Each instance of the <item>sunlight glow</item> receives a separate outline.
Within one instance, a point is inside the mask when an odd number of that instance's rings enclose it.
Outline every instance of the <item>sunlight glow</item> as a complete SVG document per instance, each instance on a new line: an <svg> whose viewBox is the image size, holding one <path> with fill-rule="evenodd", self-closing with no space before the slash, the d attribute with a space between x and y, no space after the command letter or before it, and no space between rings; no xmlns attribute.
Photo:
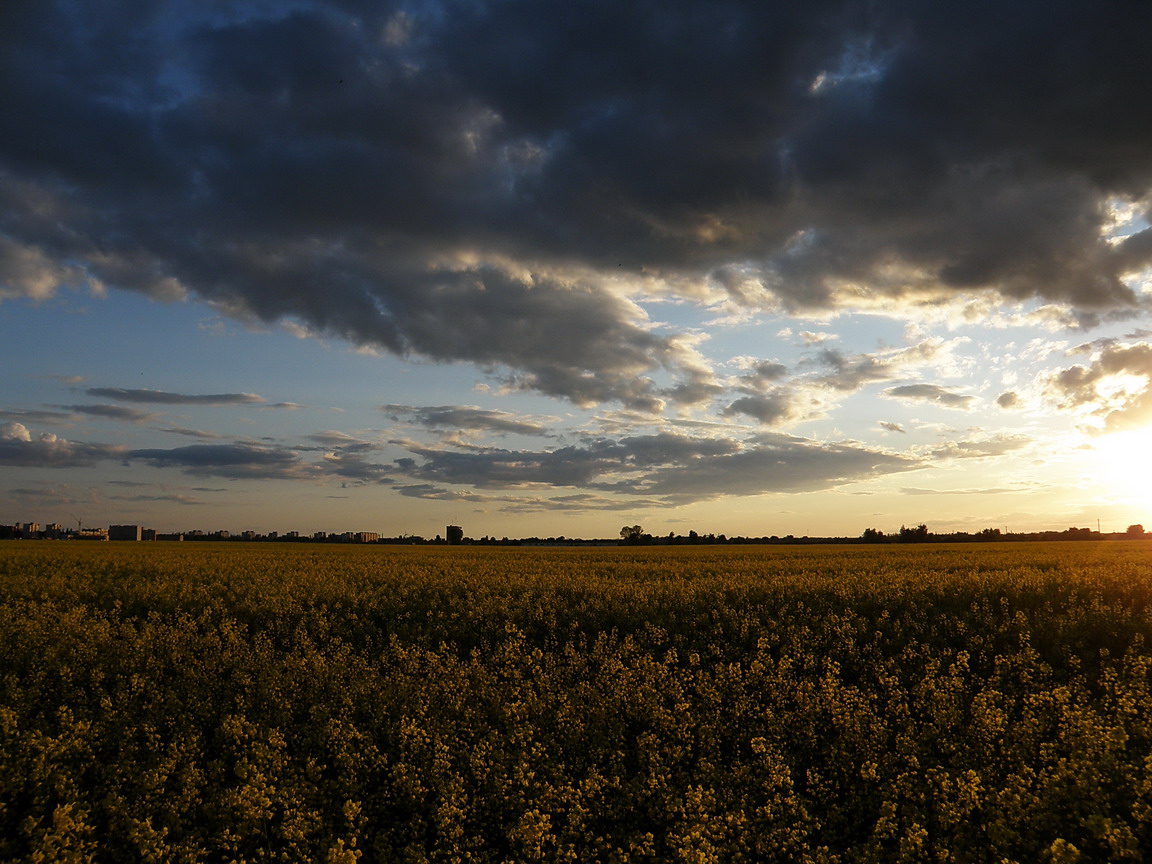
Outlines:
<svg viewBox="0 0 1152 864"><path fill-rule="evenodd" d="M1145 428L1123 431L1102 436L1096 440L1090 464L1090 471L1093 479L1113 495L1143 505L1152 506L1152 432L1152 428Z"/></svg>

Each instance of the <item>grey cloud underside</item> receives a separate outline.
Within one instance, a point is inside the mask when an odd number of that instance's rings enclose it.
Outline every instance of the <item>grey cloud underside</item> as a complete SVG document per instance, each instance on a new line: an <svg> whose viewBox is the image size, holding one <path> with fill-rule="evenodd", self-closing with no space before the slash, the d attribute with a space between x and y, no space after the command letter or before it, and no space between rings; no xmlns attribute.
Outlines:
<svg viewBox="0 0 1152 864"><path fill-rule="evenodd" d="M425 427L438 430L485 431L536 436L549 435L548 428L543 424L527 420L508 412L469 406L435 406L417 407L390 404L382 406L381 410L394 419L409 420Z"/></svg>
<svg viewBox="0 0 1152 864"><path fill-rule="evenodd" d="M942 460L997 457L1023 448L1030 444L1032 439L1019 435L1000 435L981 440L950 441L929 451L929 457L934 460Z"/></svg>
<svg viewBox="0 0 1152 864"><path fill-rule="evenodd" d="M194 444L182 447L168 449L152 448L131 450L124 454L126 459L133 462L139 462L162 468L177 468L192 476L205 477L218 477L237 480L278 480L323 479L327 473L319 466L303 461L297 453L286 448L256 446L248 444Z"/></svg>
<svg viewBox="0 0 1152 864"><path fill-rule="evenodd" d="M126 406L108 405L66 405L61 407L74 412L90 416L135 423L140 423L155 419L155 414Z"/></svg>
<svg viewBox="0 0 1152 864"><path fill-rule="evenodd" d="M727 495L752 495L770 492L797 493L827 489L848 483L923 467L915 460L850 444L820 444L802 439L782 435L769 438L762 436L759 445L737 453L702 458L686 465L662 467L641 478L616 485L616 489L627 489L637 494L661 496L674 501L702 500Z"/></svg>
<svg viewBox="0 0 1152 864"><path fill-rule="evenodd" d="M162 495L109 496L110 500L139 503L154 503L158 502L171 503L175 503L187 506L203 506L205 502L186 496L169 494Z"/></svg>
<svg viewBox="0 0 1152 864"><path fill-rule="evenodd" d="M586 444L547 451L514 451L491 448L439 449L409 445L413 455L388 464L366 459L369 450L356 445L327 452L318 463L304 462L297 449L262 447L245 444L192 445L180 448L131 450L122 455L128 460L163 468L177 468L190 475L245 479L318 480L337 478L348 484L393 484L398 493L407 497L498 504L517 510L615 509L623 501L671 504L731 495L813 491L871 477L921 467L915 460L849 444L823 444L783 435L758 436L752 444L666 434L590 440ZM494 496L478 490L540 490L577 487L588 491L554 499L537 496L509 495ZM403 476L416 482L399 482Z"/></svg>
<svg viewBox="0 0 1152 864"><path fill-rule="evenodd" d="M817 364L830 370L814 379L821 387L846 393L855 391L870 383L889 380L916 366L925 365L940 355L946 344L939 340L925 340L905 349L848 355L833 349L822 349L815 360Z"/></svg>
<svg viewBox="0 0 1152 864"><path fill-rule="evenodd" d="M148 389L134 389L103 387L86 389L85 393L90 396L113 400L152 404L202 405L234 405L255 404L264 402L263 398L255 394L247 393L201 394L184 394ZM104 412L104 416L112 416L109 412L129 409L120 409L92 406L84 406L88 413ZM80 410L80 406L71 406L76 410Z"/></svg>
<svg viewBox="0 0 1152 864"><path fill-rule="evenodd" d="M101 444L69 441L50 433L42 433L34 437L22 423L11 422L0 424L0 466L43 468L75 468L92 466L106 460L118 458L123 454L123 448Z"/></svg>
<svg viewBox="0 0 1152 864"><path fill-rule="evenodd" d="M399 469L414 478L438 485L465 485L482 489L509 489L543 487L580 487L601 492L656 497L672 504L732 495L751 495L777 492L796 493L830 488L845 483L922 467L916 460L851 444L827 444L769 432L748 443L662 434L591 442L581 447L569 447L548 451L510 451L464 452L428 449L414 450L423 461L398 459Z"/></svg>
<svg viewBox="0 0 1152 864"><path fill-rule="evenodd" d="M734 387L737 392L745 394L727 405L721 413L725 416L747 415L765 426L779 426L801 418L813 410L821 410L825 399L835 399L857 391L873 383L889 380L912 372L918 367L928 365L952 349L950 344L939 339L928 339L903 349L887 349L871 353L849 354L825 347L799 364L818 371L807 374L798 374L786 381L788 370L782 364L766 361L754 362L749 373L737 377ZM909 385L885 391L890 394L912 398L928 398L950 407L965 407L973 397L952 395L933 385Z"/></svg>
<svg viewBox="0 0 1152 864"><path fill-rule="evenodd" d="M166 427L157 429L159 431L189 437L200 439L216 439L224 437L221 434L207 430L203 430L183 427Z"/></svg>
<svg viewBox="0 0 1152 864"><path fill-rule="evenodd" d="M1047 385L1047 393L1062 408L1086 408L1096 417L1101 419L1105 430L1109 431L1144 426L1152 416L1152 343L1119 344L1110 339L1092 346L1080 346L1080 350L1101 347L1088 366L1075 365L1052 376ZM1139 381L1138 386L1120 389L1111 394L1100 386L1125 375Z"/></svg>
<svg viewBox="0 0 1152 864"><path fill-rule="evenodd" d="M42 441L24 442L8 440L0 440L0 466L46 468L71 468L92 466L105 459L113 458L117 455L115 449L102 445L71 442L61 440L49 442Z"/></svg>
<svg viewBox="0 0 1152 864"><path fill-rule="evenodd" d="M778 392L769 394L746 396L737 399L728 405L724 412L728 416L742 414L752 417L762 424L767 425L774 425L784 422L795 415L793 396L785 392Z"/></svg>
<svg viewBox="0 0 1152 864"><path fill-rule="evenodd" d="M73 414L59 411L43 410L10 410L0 410L0 420L14 421L22 423L43 423L48 424L69 423L79 419Z"/></svg>
<svg viewBox="0 0 1152 864"><path fill-rule="evenodd" d="M765 292L791 307L829 307L845 285L880 299L979 290L1072 303L1091 311L1136 304L1122 277L1152 261L1152 235L1145 232L1112 247L1101 237L1111 196L1144 202L1152 185L1152 133L1145 109L1152 67L1140 63L1152 25L1150 4L824 2L507 2L234 4L100 4L9 0L0 13L0 295L43 296L58 284L100 283L167 298L188 290L231 311L269 321L287 319L385 351L475 363L516 385L582 403L616 401L643 411L713 393L673 335L648 328L639 311L610 288L611 280L644 277L674 288L707 280L739 304L756 305ZM650 375L669 370L680 386L657 388Z"/></svg>
<svg viewBox="0 0 1152 864"><path fill-rule="evenodd" d="M847 442L824 443L773 432L740 441L664 433L618 438L590 438L577 445L547 450L510 450L475 446L435 448L404 442L411 455L383 463L371 457L381 446L329 432L313 436L341 443L310 462L301 455L311 449L249 443L194 444L182 447L134 449L70 442L45 432L36 438L22 423L0 424L0 466L39 467L82 467L110 461L180 470L188 475L238 480L341 481L341 485L390 484L403 496L496 504L519 511L615 509L626 500L637 506L665 506L726 496L815 491L924 466L919 460ZM579 490L555 497L523 492L559 490ZM968 445L951 445L959 455L988 455L986 442L981 453L958 452ZM112 483L126 486L138 481L120 478Z"/></svg>
<svg viewBox="0 0 1152 864"><path fill-rule="evenodd" d="M933 402L951 408L967 409L975 399L973 395L960 394L942 386L931 384L911 384L889 388L884 391L884 395L895 398L918 401Z"/></svg>

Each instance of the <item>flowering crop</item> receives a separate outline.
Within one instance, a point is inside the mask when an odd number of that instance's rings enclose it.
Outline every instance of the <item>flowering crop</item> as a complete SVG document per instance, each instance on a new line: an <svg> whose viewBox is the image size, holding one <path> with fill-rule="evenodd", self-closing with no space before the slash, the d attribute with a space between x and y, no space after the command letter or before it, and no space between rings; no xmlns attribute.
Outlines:
<svg viewBox="0 0 1152 864"><path fill-rule="evenodd" d="M0 861L659 862L1055 862L1152 860L1152 561L1143 543L1107 543L881 547L736 547L553 549L371 547L255 544L90 544L0 543Z"/></svg>

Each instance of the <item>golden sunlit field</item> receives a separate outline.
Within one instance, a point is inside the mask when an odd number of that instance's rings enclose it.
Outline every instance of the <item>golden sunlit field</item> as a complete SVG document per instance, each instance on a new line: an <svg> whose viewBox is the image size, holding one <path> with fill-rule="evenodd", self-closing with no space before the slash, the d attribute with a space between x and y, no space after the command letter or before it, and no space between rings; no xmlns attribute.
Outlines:
<svg viewBox="0 0 1152 864"><path fill-rule="evenodd" d="M539 549L427 548L252 544L110 544L11 542L0 544L0 861L659 862L1056 862L1152 860L1152 545L1138 542L942 546Z"/></svg>

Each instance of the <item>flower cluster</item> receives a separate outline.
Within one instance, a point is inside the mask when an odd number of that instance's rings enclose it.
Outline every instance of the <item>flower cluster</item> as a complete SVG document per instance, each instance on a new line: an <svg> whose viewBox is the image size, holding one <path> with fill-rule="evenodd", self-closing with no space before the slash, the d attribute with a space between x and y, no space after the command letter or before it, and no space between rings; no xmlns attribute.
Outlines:
<svg viewBox="0 0 1152 864"><path fill-rule="evenodd" d="M0 544L0 861L291 862L984 862L1149 860L1152 850L1152 562L1137 544L918 547L735 547L559 549L54 544Z"/></svg>

